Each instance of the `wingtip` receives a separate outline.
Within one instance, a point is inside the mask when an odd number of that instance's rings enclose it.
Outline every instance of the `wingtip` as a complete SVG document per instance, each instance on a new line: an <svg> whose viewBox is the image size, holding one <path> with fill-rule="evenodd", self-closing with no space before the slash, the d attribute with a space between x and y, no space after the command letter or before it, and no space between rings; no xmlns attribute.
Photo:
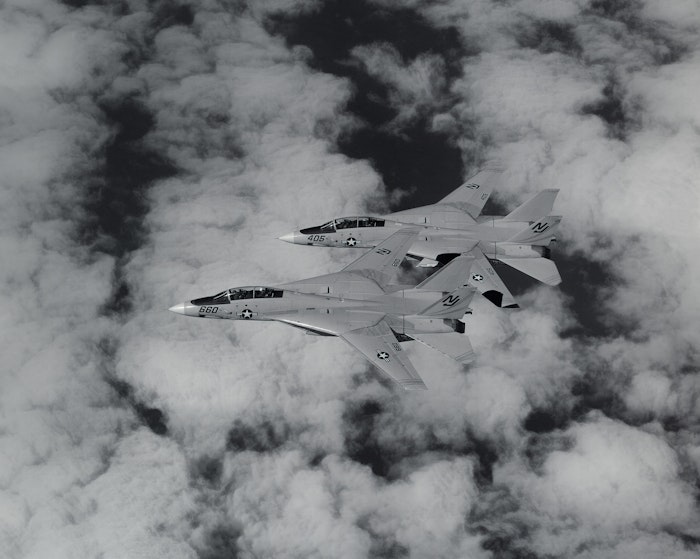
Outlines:
<svg viewBox="0 0 700 559"><path fill-rule="evenodd" d="M461 364L466 365L472 363L476 360L476 354L472 349L460 355L452 357Z"/></svg>
<svg viewBox="0 0 700 559"><path fill-rule="evenodd" d="M422 380L407 380L400 383L404 390L409 391L421 391L428 390L428 388Z"/></svg>

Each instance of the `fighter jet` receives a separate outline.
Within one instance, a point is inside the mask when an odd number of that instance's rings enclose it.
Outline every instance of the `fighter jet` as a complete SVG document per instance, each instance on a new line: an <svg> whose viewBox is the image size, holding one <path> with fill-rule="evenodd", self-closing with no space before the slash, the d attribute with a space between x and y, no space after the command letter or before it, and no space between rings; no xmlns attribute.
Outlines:
<svg viewBox="0 0 700 559"><path fill-rule="evenodd" d="M513 296L491 265L489 259L498 260L548 285L557 285L562 281L556 266L549 258L549 245L554 239L561 216L550 215L558 190L552 189L543 190L505 216L480 216L481 212L493 189L502 176L502 169L492 165L471 177L462 185L435 204L424 206L376 217L366 216L337 218L322 225L307 228L279 237L280 240L296 244L332 247L373 247L399 230L408 226L420 226L419 234L408 252L409 256L419 260L420 267L434 267L448 262L457 255L468 253L475 258L469 283L498 307L518 307Z"/></svg>
<svg viewBox="0 0 700 559"><path fill-rule="evenodd" d="M461 318L470 311L468 306L476 290L466 284L474 258L468 255L459 256L414 288L395 284L400 265L408 250L416 241L419 232L416 228L400 230L339 272L275 286L256 286L232 288L209 297L199 298L173 306L168 310L186 316L219 319L276 321L305 330L308 334L339 337L365 356L368 360L406 390L423 390L427 387L408 358L402 346L405 341L416 340L464 364L475 358Z"/></svg>

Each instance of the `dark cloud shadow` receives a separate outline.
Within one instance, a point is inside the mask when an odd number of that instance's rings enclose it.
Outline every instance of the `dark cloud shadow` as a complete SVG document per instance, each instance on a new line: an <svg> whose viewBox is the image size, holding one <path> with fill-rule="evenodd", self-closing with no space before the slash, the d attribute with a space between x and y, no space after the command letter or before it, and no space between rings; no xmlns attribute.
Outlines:
<svg viewBox="0 0 700 559"><path fill-rule="evenodd" d="M208 455L203 455L193 461L190 467L191 474L194 480L202 480L208 485L212 487L218 486L221 480L223 469L222 458Z"/></svg>
<svg viewBox="0 0 700 559"><path fill-rule="evenodd" d="M603 96L601 100L583 106L580 114L597 116L605 123L609 137L622 141L626 140L630 132L640 127L637 114L632 107L628 107L629 102L625 97L625 91L615 78L610 77L602 92Z"/></svg>
<svg viewBox="0 0 700 559"><path fill-rule="evenodd" d="M118 259L113 276L113 290L102 311L109 315L128 314L131 310L130 289L122 267L128 259L128 255L147 242L147 232L142 222L149 211L147 191L154 181L173 176L177 171L176 166L161 155L147 147L142 141L144 136L155 127L153 117L143 104L134 99L129 98L103 103L102 110L111 127L116 128L116 133L104 149L104 162L98 175L93 177L85 206L86 219L78 229L78 236L95 252L108 254Z"/></svg>
<svg viewBox="0 0 700 559"><path fill-rule="evenodd" d="M404 420L394 407L398 402L361 399L357 401L350 401L346 404L343 419L346 452L349 458L372 469L373 474L390 482L402 478L405 474L425 466L425 456L457 457L466 455L474 460L474 477L479 486L490 485L493 481L493 467L499 459L498 443L475 436L466 428L462 439L458 442L447 443L438 439L429 428L418 438L410 435L390 437L385 436L387 432L401 433L402 429L394 423ZM397 394L396 398L401 398L404 394Z"/></svg>
<svg viewBox="0 0 700 559"><path fill-rule="evenodd" d="M575 34L576 27L573 23L545 20L537 20L519 24L516 28L516 39L520 47L533 49L545 54L557 52L576 58L580 56L583 49Z"/></svg>
<svg viewBox="0 0 700 559"><path fill-rule="evenodd" d="M131 408L140 422L156 434L163 436L168 435L167 416L159 409L148 405L137 397L132 386L127 382L118 378L115 373L114 366L118 349L118 344L116 340L105 337L101 339L98 345L98 353L101 358L99 368L106 383L113 389L117 399Z"/></svg>
<svg viewBox="0 0 700 559"><path fill-rule="evenodd" d="M611 324L605 304L610 290L622 281L604 261L591 258L580 251L571 252L566 245L560 245L562 250L557 250L554 258L562 278L562 282L558 288L567 296L566 304L575 320L575 325L561 332L562 338L582 338L592 337L602 339L633 331L635 325Z"/></svg>
<svg viewBox="0 0 700 559"><path fill-rule="evenodd" d="M235 524L221 524L208 531L204 539L205 547L198 550L198 555L200 559L236 559L241 556L241 549L237 543L243 532L243 528Z"/></svg>
<svg viewBox="0 0 700 559"><path fill-rule="evenodd" d="M372 400L367 400L347 405L343 415L343 425L346 426L345 441L346 452L351 459L359 463L370 467L374 475L381 477L387 477L393 464L393 452L388 448L383 448L379 441L375 438L376 419L382 413L384 408L380 402Z"/></svg>
<svg viewBox="0 0 700 559"><path fill-rule="evenodd" d="M357 526L368 533L371 538L371 545L368 557L382 559L400 559L410 557L410 549L400 543L394 538L378 533L373 524L373 518L370 516L358 518Z"/></svg>
<svg viewBox="0 0 700 559"><path fill-rule="evenodd" d="M502 486L495 486L481 493L467 519L470 529L483 537L481 547L492 553L494 558L505 559L538 559L538 555L532 551L529 545L529 536L535 527L522 513L520 500L512 494L509 488Z"/></svg>
<svg viewBox="0 0 700 559"><path fill-rule="evenodd" d="M449 104L457 101L448 94L451 83L462 75L463 58L478 51L465 43L455 28L436 28L417 12L403 8L379 8L363 1L349 2L335 0L323 3L319 10L301 14L274 14L265 22L269 31L284 36L289 45L303 45L311 49L313 55L308 63L312 68L349 79L353 85L353 95L346 108L364 124L342 136L337 145L340 152L352 158L369 160L382 176L389 190L399 189L407 193L393 210L433 203L461 184L463 177L463 150L456 146L455 140L474 133L467 126L450 133L430 131L430 122L433 114L424 114L400 127L399 134L382 127L397 116L397 109L390 104L388 86L369 74L361 65L349 63L352 48L377 43L391 45L406 62L422 54L435 54L444 62L446 77L443 93Z"/></svg>
<svg viewBox="0 0 700 559"><path fill-rule="evenodd" d="M276 449L280 447L286 442L290 435L288 424L265 420L258 424L254 425L250 425L237 418L232 426L229 430L226 439L226 450L234 452L250 451L259 452L268 452Z"/></svg>
<svg viewBox="0 0 700 559"><path fill-rule="evenodd" d="M565 428L567 423L567 419L563 413L558 413L555 411L548 411L535 409L528 414L523 424L524 429L529 432L539 434L549 433L557 429Z"/></svg>

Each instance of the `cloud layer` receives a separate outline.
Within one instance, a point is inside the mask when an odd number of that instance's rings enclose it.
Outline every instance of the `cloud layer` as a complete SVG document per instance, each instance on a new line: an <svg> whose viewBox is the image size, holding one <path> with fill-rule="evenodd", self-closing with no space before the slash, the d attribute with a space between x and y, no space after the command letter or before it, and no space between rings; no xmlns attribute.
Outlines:
<svg viewBox="0 0 700 559"><path fill-rule="evenodd" d="M519 556L622 557L694 557L699 551L697 488L700 472L698 350L698 264L693 256L700 222L697 182L700 114L690 92L697 89L697 7L692 3L600 2L406 3L400 10L383 1L357 3L342 21L358 33L326 37L321 24L339 9L337 3L260 2L233 6L208 0L183 4L127 2L118 7L7 2L0 11L3 81L0 91L0 234L3 361L0 441L0 546L11 557L313 557L510 557ZM502 161L509 174L493 205L510 207L542 188L561 188L556 208L565 218L557 251L565 281L559 290L519 281L523 310L508 314L478 300L467 325L479 360L466 369L420 345L407 350L432 390L421 395L399 393L338 340L306 336L281 325L237 324L179 319L164 310L179 301L238 285L277 283L336 270L357 255L290 246L275 239L279 234L332 217L428 203L492 157Z"/></svg>

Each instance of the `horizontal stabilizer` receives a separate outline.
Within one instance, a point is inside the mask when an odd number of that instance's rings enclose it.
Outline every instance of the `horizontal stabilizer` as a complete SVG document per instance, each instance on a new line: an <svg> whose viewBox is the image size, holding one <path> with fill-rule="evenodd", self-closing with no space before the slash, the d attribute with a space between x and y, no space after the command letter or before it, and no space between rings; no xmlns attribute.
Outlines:
<svg viewBox="0 0 700 559"><path fill-rule="evenodd" d="M469 276L471 266L474 261L474 257L467 255L462 255L454 259L441 269L416 286L416 289L448 293L466 284Z"/></svg>
<svg viewBox="0 0 700 559"><path fill-rule="evenodd" d="M507 241L516 244L528 244L545 246L551 241L558 226L562 218L561 216L546 216L535 221Z"/></svg>
<svg viewBox="0 0 700 559"><path fill-rule="evenodd" d="M548 285L554 286L561 283L561 277L557 268L554 262L548 259L542 257L528 258L514 258L498 257L498 260L538 280Z"/></svg>
<svg viewBox="0 0 700 559"><path fill-rule="evenodd" d="M520 308L513 296L493 267L480 249L476 248L469 253L475 258L470 271L468 284L477 289L480 293L497 307L506 308Z"/></svg>
<svg viewBox="0 0 700 559"><path fill-rule="evenodd" d="M501 220L506 221L531 222L536 220L551 213L557 195L559 191L558 189L545 189L519 206Z"/></svg>
<svg viewBox="0 0 700 559"><path fill-rule="evenodd" d="M449 333L422 333L418 334L411 332L410 336L416 340L452 358L461 363L469 363L475 359L475 354L469 339L466 335L455 332Z"/></svg>

